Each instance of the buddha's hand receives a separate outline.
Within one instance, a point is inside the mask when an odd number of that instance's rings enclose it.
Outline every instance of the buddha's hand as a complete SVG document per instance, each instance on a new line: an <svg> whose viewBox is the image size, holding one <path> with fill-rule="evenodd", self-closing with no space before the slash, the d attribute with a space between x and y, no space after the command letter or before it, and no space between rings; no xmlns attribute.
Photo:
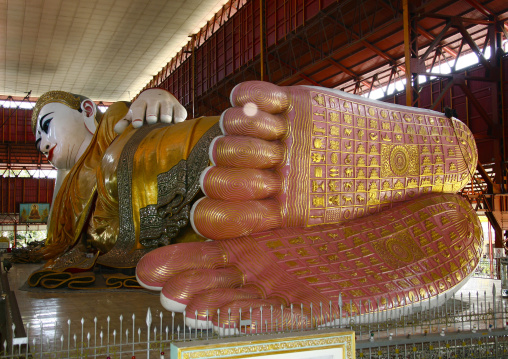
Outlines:
<svg viewBox="0 0 508 359"><path fill-rule="evenodd" d="M224 136L215 139L210 146L210 156L213 166L206 169L201 176L201 187L206 196L195 204L190 214L194 229L205 237L212 239L226 239L282 227L301 227L344 222L390 208L397 203L416 198L428 192L444 192L455 193L468 183L476 165L477 152L473 136L467 127L459 120L447 118L436 112L384 103L324 88L300 86L281 87L268 83L255 81L240 84L233 89L231 96L232 107L222 114L220 123Z"/></svg>
<svg viewBox="0 0 508 359"><path fill-rule="evenodd" d="M179 312L186 311L187 325L198 328L208 328L212 322L216 329L238 329L242 321L251 319L249 331L258 332L266 330L265 320L269 329L289 328L312 327L334 321L338 324L343 323L350 317L369 313L370 321L378 320L392 310L390 317L396 317L404 312L431 302L433 307L444 303L446 294L456 290L462 281L472 274L478 263L482 250L482 230L478 217L466 199L454 194L433 193L398 205L383 212L341 225L322 225L305 228L300 227L284 228L232 239L195 243L185 243L170 245L151 251L139 261L136 271L137 280L144 288L161 291L161 303L167 310Z"/></svg>
<svg viewBox="0 0 508 359"><path fill-rule="evenodd" d="M142 92L136 100L132 103L126 116L115 125L115 132L122 133L128 125L132 123L133 128L138 128L145 124L153 124L159 121L163 123L176 123L184 121L187 116L187 111L170 92L163 89L149 89Z"/></svg>

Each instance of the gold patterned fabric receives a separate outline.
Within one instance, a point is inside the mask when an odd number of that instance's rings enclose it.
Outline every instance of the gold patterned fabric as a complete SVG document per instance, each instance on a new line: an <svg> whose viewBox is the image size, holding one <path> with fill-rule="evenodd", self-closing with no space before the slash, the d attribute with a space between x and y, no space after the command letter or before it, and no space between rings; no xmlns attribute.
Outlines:
<svg viewBox="0 0 508 359"><path fill-rule="evenodd" d="M99 263L115 267L134 267L141 256L152 248L176 242L201 240L194 232L184 229L188 225L190 206L199 192L199 176L208 164L208 148L212 139L220 134L217 117L207 117L188 121L175 125L159 125L146 126L121 136L106 152L102 163L97 172L98 185L96 206L90 222L88 233L92 245L106 254L99 258Z"/></svg>

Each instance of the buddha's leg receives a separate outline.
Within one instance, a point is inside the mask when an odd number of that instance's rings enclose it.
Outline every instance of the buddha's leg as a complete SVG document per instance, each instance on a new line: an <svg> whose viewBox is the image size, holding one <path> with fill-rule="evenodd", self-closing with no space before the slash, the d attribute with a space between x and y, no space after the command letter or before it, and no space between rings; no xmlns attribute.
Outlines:
<svg viewBox="0 0 508 359"><path fill-rule="evenodd" d="M189 325L203 326L207 309L214 326L238 328L241 308L241 319L249 319L252 306L252 322L261 323L268 319L269 307L273 306L279 325L299 325L301 320L300 304L304 306L304 316L315 318L313 324L321 324L339 316L338 299L341 294L343 304L342 316L369 312L369 301L372 311L380 310L398 310L413 303L434 301L443 294L457 289L459 283L472 273L480 258L482 238L481 226L473 209L464 198L453 194L430 194L401 204L375 215L353 221L342 226L336 225L284 228L234 239L202 243L189 243L166 246L149 253L139 263L137 269L138 281L147 288L161 290L161 301L168 310L181 311L186 310ZM264 320L261 320L260 306L264 306ZM294 303L293 318L289 308ZM310 302L314 308L310 313ZM323 306L321 318L320 302Z"/></svg>
<svg viewBox="0 0 508 359"><path fill-rule="evenodd" d="M192 212L192 222L195 229L205 237L213 239L231 238L280 227L309 226L323 224L342 223L390 208L397 203L412 199L429 192L455 193L468 183L476 165L476 148L473 136L467 127L457 119L449 119L436 112L373 101L341 92L315 87L279 87L265 82L248 82L239 85L232 91L231 100L234 107L222 114L221 125L225 136L215 139L210 149L210 157L213 163L201 176L201 185L206 197L195 205Z"/></svg>

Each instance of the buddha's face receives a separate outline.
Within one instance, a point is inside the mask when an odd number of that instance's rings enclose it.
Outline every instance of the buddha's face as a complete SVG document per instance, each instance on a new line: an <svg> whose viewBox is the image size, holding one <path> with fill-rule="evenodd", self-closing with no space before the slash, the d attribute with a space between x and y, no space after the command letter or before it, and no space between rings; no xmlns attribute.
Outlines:
<svg viewBox="0 0 508 359"><path fill-rule="evenodd" d="M48 159L57 169L68 170L72 168L84 151L90 142L92 136L85 126L83 114L60 103L49 103L42 108L37 118L36 131L36 146Z"/></svg>

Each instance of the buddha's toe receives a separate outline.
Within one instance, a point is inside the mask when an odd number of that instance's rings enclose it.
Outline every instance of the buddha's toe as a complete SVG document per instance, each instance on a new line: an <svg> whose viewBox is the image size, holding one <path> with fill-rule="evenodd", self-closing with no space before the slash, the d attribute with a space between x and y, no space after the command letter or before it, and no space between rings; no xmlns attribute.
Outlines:
<svg viewBox="0 0 508 359"><path fill-rule="evenodd" d="M198 322L198 326L207 327L213 326L214 330L222 335L234 335L240 333L253 333L270 332L287 329L291 329L306 328L320 324L318 317L319 314L317 309L312 315L308 307L304 308L299 306L288 306L284 301L279 298L250 298L237 295L234 300L223 304L222 306L215 309L214 313L209 313L208 322ZM192 319L187 315L188 322L192 324Z"/></svg>
<svg viewBox="0 0 508 359"><path fill-rule="evenodd" d="M238 299L228 303L219 309L212 319L214 329L222 335L232 335L240 332L245 333L251 333L266 331L266 328L275 330L275 324L277 317L273 317L280 312L280 307L286 305L277 298L270 298L264 299L258 298L256 299Z"/></svg>
<svg viewBox="0 0 508 359"><path fill-rule="evenodd" d="M243 308L243 311L248 313L249 304L243 306L233 305L232 303L250 303L260 297L260 293L254 290L239 288L222 288L218 289L214 289L201 292L190 301L186 308L186 318L189 326L199 328L211 328L214 322L217 327L217 320L220 322L227 319L229 314L232 320L239 317L239 308ZM225 316L223 319L216 319L220 317Z"/></svg>
<svg viewBox="0 0 508 359"><path fill-rule="evenodd" d="M243 284L243 274L237 269L233 267L227 267L219 269L209 269L189 270L178 274L168 279L161 291L161 303L167 310L180 312L184 310L194 297L199 293L221 288L236 288Z"/></svg>
<svg viewBox="0 0 508 359"><path fill-rule="evenodd" d="M259 232L282 226L282 219L280 205L275 199L240 201L231 201L217 200L204 197L195 203L191 211L191 222L195 231L205 238L209 238L217 240L242 236L254 232Z"/></svg>
<svg viewBox="0 0 508 359"><path fill-rule="evenodd" d="M287 122L283 117L265 112L258 109L256 105L250 105L250 106L230 108L221 114L220 124L222 131L225 135L231 135L250 136L270 141L274 140L278 140L284 137L287 132Z"/></svg>
<svg viewBox="0 0 508 359"><path fill-rule="evenodd" d="M288 94L285 88L267 82L257 81L252 81L239 84L232 90L230 98L231 102L234 106L254 106L260 110L265 112L274 114L281 113L288 109L290 103Z"/></svg>
<svg viewBox="0 0 508 359"><path fill-rule="evenodd" d="M212 242L204 243L183 243L159 248L148 253L138 262L136 269L136 277L140 285L148 289L160 291L168 279L179 273L189 270L196 269L213 269L224 265L226 261L224 252L218 243Z"/></svg>
<svg viewBox="0 0 508 359"><path fill-rule="evenodd" d="M263 199L275 196L281 189L282 185L282 181L279 175L272 171L248 168L214 167L208 167L202 174L200 179L201 187L204 193L208 198L235 201L239 201Z"/></svg>
<svg viewBox="0 0 508 359"><path fill-rule="evenodd" d="M261 139L245 136L222 136L214 139L210 146L210 159L214 166L254 168L264 169L273 168L281 165L284 159L285 153L285 148L279 141L268 141Z"/></svg>

